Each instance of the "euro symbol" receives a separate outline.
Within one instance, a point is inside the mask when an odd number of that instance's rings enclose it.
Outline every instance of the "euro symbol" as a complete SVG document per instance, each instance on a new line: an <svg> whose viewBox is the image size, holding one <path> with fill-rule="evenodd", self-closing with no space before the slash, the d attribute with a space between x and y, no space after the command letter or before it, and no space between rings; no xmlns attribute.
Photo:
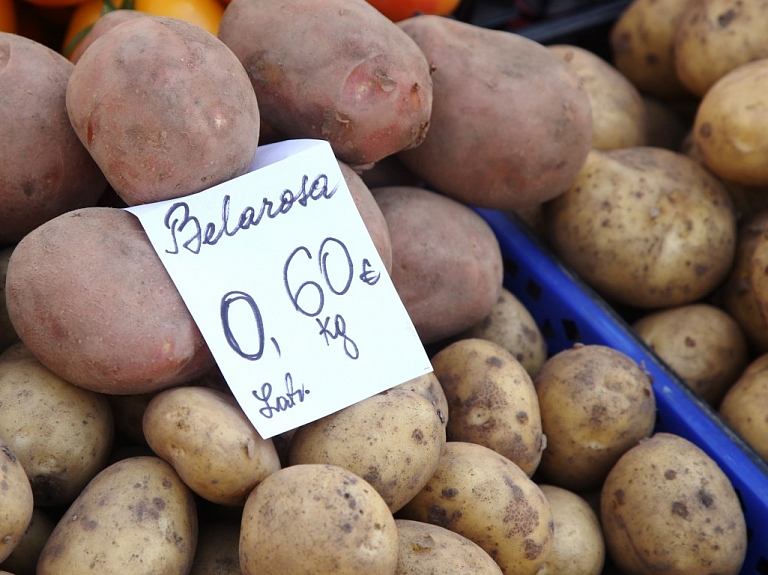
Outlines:
<svg viewBox="0 0 768 575"><path fill-rule="evenodd" d="M379 281L380 277L380 273L373 270L370 261L364 257L363 262L363 270L359 277L360 280L369 285L374 285Z"/></svg>

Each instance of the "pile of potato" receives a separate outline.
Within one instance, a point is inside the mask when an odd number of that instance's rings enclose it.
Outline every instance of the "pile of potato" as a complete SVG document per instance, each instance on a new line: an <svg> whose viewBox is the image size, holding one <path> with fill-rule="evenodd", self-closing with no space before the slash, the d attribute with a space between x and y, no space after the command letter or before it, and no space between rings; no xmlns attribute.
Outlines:
<svg viewBox="0 0 768 575"><path fill-rule="evenodd" d="M36 41L0 31L0 154L11 161L0 169L0 442L2 457L0 570L13 575L78 573L426 575L433 572L518 575L638 573L739 573L746 553L747 529L738 499L726 475L702 450L684 438L654 431L656 407L652 383L640 365L605 345L579 345L551 356L531 315L503 285L504 262L492 228L469 206L485 207L521 215L589 284L634 322L638 333L709 402L746 438L766 436L755 416L739 420L758 400L735 396L739 389L766 394L757 357L768 350L763 239L761 131L761 52L721 70L721 79L693 80L695 64L682 71L687 41L714 44L683 24L704 19L667 0L666 36L649 48L634 26L649 15L641 0L630 6L613 28L614 66L573 45L545 46L509 32L482 28L443 16L415 16L394 24L363 0L230 0L216 36L182 20L137 13L93 29L75 64ZM261 438L234 400L201 334L135 216L120 208L192 194L245 173L261 144L299 137L329 141L360 213L431 360L435 371L272 439ZM758 19L742 5L719 19L722 28ZM696 0L697 10L717 10L714 0ZM658 88L642 83L669 76Z"/></svg>

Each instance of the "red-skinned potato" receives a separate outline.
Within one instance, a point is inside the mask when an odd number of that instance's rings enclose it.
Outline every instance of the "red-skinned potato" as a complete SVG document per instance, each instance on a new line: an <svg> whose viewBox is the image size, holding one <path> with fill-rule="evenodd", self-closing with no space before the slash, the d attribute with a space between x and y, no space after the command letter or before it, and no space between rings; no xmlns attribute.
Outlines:
<svg viewBox="0 0 768 575"><path fill-rule="evenodd" d="M421 48L431 65L434 97L429 131L423 143L418 147L400 152L398 156L411 171L420 176L433 188L459 201L483 207L508 210L524 209L552 198L568 188L586 159L592 140L592 117L590 100L577 73L564 61L541 44L512 33L484 28L449 18L424 15L397 23Z"/></svg>
<svg viewBox="0 0 768 575"><path fill-rule="evenodd" d="M371 190L387 221L392 242L393 262L391 275L393 283L423 343L431 343L453 336L479 322L488 315L498 299L502 286L502 260L498 242L491 228L478 214L462 203L426 189L404 186L392 186Z"/></svg>
<svg viewBox="0 0 768 575"><path fill-rule="evenodd" d="M20 338L40 361L53 372L71 383L102 393L130 394L151 392L199 377L214 366L213 357L176 288L136 217L127 211L115 208L90 207L64 214L35 229L16 246L10 260L6 280L6 295L9 317Z"/></svg>
<svg viewBox="0 0 768 575"><path fill-rule="evenodd" d="M213 186L245 173L251 165L258 142L260 118L256 97L242 66L233 53L216 37L198 26L179 19L147 15L116 26L97 39L78 61L67 87L66 104L72 126L119 196L130 206L185 196Z"/></svg>
<svg viewBox="0 0 768 575"><path fill-rule="evenodd" d="M67 211L96 204L107 184L100 169L80 143L69 121L65 104L66 89L74 67L67 59L42 44L16 34L0 32L0 155L3 159L3 166L0 170L0 245L14 244L37 226Z"/></svg>
<svg viewBox="0 0 768 575"><path fill-rule="evenodd" d="M338 159L353 166L370 164L399 151L420 144L428 128L432 104L432 89L429 64L418 46L392 22L364 0L292 0L232 0L228 5L220 23L218 36L241 60L250 77L259 102L260 111L268 124L289 138L314 138L328 140ZM317 41L321 38L334 39L329 41Z"/></svg>

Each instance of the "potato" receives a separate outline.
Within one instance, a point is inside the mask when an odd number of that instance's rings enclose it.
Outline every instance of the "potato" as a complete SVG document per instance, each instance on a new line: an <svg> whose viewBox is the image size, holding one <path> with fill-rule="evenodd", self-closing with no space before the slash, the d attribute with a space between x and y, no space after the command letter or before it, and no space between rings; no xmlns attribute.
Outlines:
<svg viewBox="0 0 768 575"><path fill-rule="evenodd" d="M505 575L537 574L553 547L554 523L550 506L541 490L518 466L505 457L486 447L475 443L449 441L437 469L427 484L401 511L399 518L425 522L444 527L469 539L486 551L497 563Z"/></svg>
<svg viewBox="0 0 768 575"><path fill-rule="evenodd" d="M111 408L105 396L77 386L61 378L40 363L23 343L17 343L0 355L0 436L5 438L24 468L32 487L36 506L68 505L75 499L90 480L106 466L113 444L114 426Z"/></svg>
<svg viewBox="0 0 768 575"><path fill-rule="evenodd" d="M768 57L768 44L764 32L764 24L768 15L768 6L760 2L743 2L735 3L730 0L697 0L687 4L680 14L673 36L675 69L678 79L692 94L701 97L721 78L735 68L750 61Z"/></svg>
<svg viewBox="0 0 768 575"><path fill-rule="evenodd" d="M609 35L609 45L614 66L642 93L664 100L687 98L692 97L678 77L675 66L674 38L676 24L689 0L669 0L660 3L655 0L632 0L624 9L612 25Z"/></svg>
<svg viewBox="0 0 768 575"><path fill-rule="evenodd" d="M719 406L718 411L723 420L733 428L735 432L763 458L768 462L768 421L765 416L765 406L768 399L768 354L764 353L753 359L726 393Z"/></svg>
<svg viewBox="0 0 768 575"><path fill-rule="evenodd" d="M602 152L593 149L585 166L570 189L547 204L549 238L556 253L610 303L627 305L644 309L653 309L693 302L712 292L729 272L734 257L737 231L735 212L730 198L722 183L696 161L682 154L659 148L637 147Z"/></svg>
<svg viewBox="0 0 768 575"><path fill-rule="evenodd" d="M32 518L34 505L32 489L24 468L11 447L5 440L7 436L4 432L0 437L0 490L0 521L2 538L0 536L0 562L4 562L19 544Z"/></svg>
<svg viewBox="0 0 768 575"><path fill-rule="evenodd" d="M747 340L738 322L725 311L711 304L699 302L661 310L641 316L632 325L635 331L680 378L705 401L713 406L717 405L726 391L739 377L749 360L749 350Z"/></svg>
<svg viewBox="0 0 768 575"><path fill-rule="evenodd" d="M689 440L669 433L658 433L627 451L611 470L602 488L600 510L607 551L614 562L626 575L709 573L732 575L739 573L745 557L747 544L746 523L736 492L725 474L709 456Z"/></svg>
<svg viewBox="0 0 768 575"><path fill-rule="evenodd" d="M292 437L289 449L289 465L308 464L330 464L348 469L368 482L384 500L392 513L396 512L424 487L438 465L446 439L446 432L438 411L429 400L417 392L404 389L392 389L358 402L332 414L297 428Z"/></svg>
<svg viewBox="0 0 768 575"><path fill-rule="evenodd" d="M431 359L435 374L443 387L452 416L447 424L447 437L449 441L460 441L480 444L501 454L520 467L530 477L536 471L546 445L536 391L530 376L521 363L503 347L491 341L475 338L470 338L457 341L438 351Z"/></svg>
<svg viewBox="0 0 768 575"><path fill-rule="evenodd" d="M755 260L754 255L759 244L763 243L765 235L768 234L768 209L747 214L739 226L733 265L721 287L720 292L723 307L737 322L741 327L750 345L751 350L758 353L768 352L768 323L761 310L761 304L753 283L753 269L755 273L754 277L758 277L759 268L755 269Z"/></svg>
<svg viewBox="0 0 768 575"><path fill-rule="evenodd" d="M394 575L398 558L398 536L395 521L385 502L372 486L359 476L339 466L320 464L305 464L287 467L269 476L251 492L243 509L240 537L240 564L243 575L283 575L287 573L353 575Z"/></svg>
<svg viewBox="0 0 768 575"><path fill-rule="evenodd" d="M15 248L10 261L6 281L6 297L9 316L19 337L43 364L62 378L81 387L104 393L133 394L155 391L194 379L213 367L214 360L200 332L137 218L127 211L114 208L89 207L59 216L30 233Z"/></svg>
<svg viewBox="0 0 768 575"><path fill-rule="evenodd" d="M578 46L566 44L548 45L549 50L559 56L573 68L581 79L589 98L592 111L592 148L606 150L646 145L647 123L648 123L643 99L638 90L622 73L595 53Z"/></svg>
<svg viewBox="0 0 768 575"><path fill-rule="evenodd" d="M455 200L422 188L398 186L371 189L373 194L387 222L392 243L393 262L391 279L422 341L427 344L453 336L479 322L488 315L498 299L502 285L503 264L498 241L492 230L482 217L467 206Z"/></svg>
<svg viewBox="0 0 768 575"><path fill-rule="evenodd" d="M502 287L499 297L488 315L482 321L459 334L458 338L480 338L495 342L509 351L522 365L531 376L538 372L547 358L547 344L535 320L530 312L516 296L506 288Z"/></svg>
<svg viewBox="0 0 768 575"><path fill-rule="evenodd" d="M0 249L0 352L6 349L19 340L8 315L5 293L6 289L6 279L8 266L11 255L13 251L13 246Z"/></svg>
<svg viewBox="0 0 768 575"><path fill-rule="evenodd" d="M188 575L242 575L239 562L239 550L240 524L239 519L233 520L215 520L200 523L198 543L193 563Z"/></svg>
<svg viewBox="0 0 768 575"><path fill-rule="evenodd" d="M501 571L497 563L479 546L465 537L438 525L405 519L396 519L399 544L397 575L432 575L438 573L449 575L471 574L476 575L501 575Z"/></svg>
<svg viewBox="0 0 768 575"><path fill-rule="evenodd" d="M598 487L621 455L638 442L651 434L655 425L656 401L649 377L632 358L608 346L578 344L552 356L533 380L539 401L543 431L547 438L547 447L542 456L539 471L544 481L571 490L580 491Z"/></svg>
<svg viewBox="0 0 768 575"><path fill-rule="evenodd" d="M244 174L251 165L258 142L260 116L257 100L243 67L231 50L213 35L194 24L175 18L148 16L134 19L110 30L97 39L79 60L68 82L66 93L66 107L74 130L119 196L130 206L189 195Z"/></svg>
<svg viewBox="0 0 768 575"><path fill-rule="evenodd" d="M392 266L392 249L390 236L386 220L370 190L360 176L349 166L339 161L339 166L347 186L369 234L385 267L386 271L390 274Z"/></svg>
<svg viewBox="0 0 768 575"><path fill-rule="evenodd" d="M429 126L432 104L432 87L429 64L418 46L391 21L363 0L343 0L327 1L305 0L286 3L279 0L232 0L228 5L220 22L218 36L237 56L245 67L258 99L260 111L268 124L289 138L314 138L328 141L338 159L354 167L372 163L397 152L421 144Z"/></svg>
<svg viewBox="0 0 768 575"><path fill-rule="evenodd" d="M433 407L438 410L438 417L445 427L449 418L448 402L443 389L433 370L427 373L407 381L392 388L393 389L404 389L414 391L420 394L429 400Z"/></svg>
<svg viewBox="0 0 768 575"><path fill-rule="evenodd" d="M280 462L273 441L261 437L231 394L199 386L179 386L159 392L148 404L143 416L142 426L147 443L154 452L171 464L185 483L196 493L205 499L222 505L241 506L253 488L269 475L280 469Z"/></svg>
<svg viewBox="0 0 768 575"><path fill-rule="evenodd" d="M398 154L405 166L425 180L433 189L467 204L503 210L521 210L552 198L566 190L583 165L592 142L592 113L589 97L578 75L571 67L541 44L516 34L482 27L450 18L423 14L397 23L422 49L432 66L434 100L429 131L422 145Z"/></svg>
<svg viewBox="0 0 768 575"><path fill-rule="evenodd" d="M114 416L116 434L119 440L126 441L136 446L146 446L147 444L142 425L143 415L149 403L158 392L152 392L141 394L116 395L112 394L106 396L112 408Z"/></svg>
<svg viewBox="0 0 768 575"><path fill-rule="evenodd" d="M557 575L565 573L569 575L601 575L605 562L606 551L602 529L597 515L588 502L572 491L554 485L538 484L551 507L555 528L554 546L543 567L536 575Z"/></svg>
<svg viewBox="0 0 768 575"><path fill-rule="evenodd" d="M762 109L768 105L768 57L736 67L721 78L703 96L697 111L693 128L693 136L695 143L700 149L705 165L722 179L749 186L768 186L768 146L763 137L768 125Z"/></svg>
<svg viewBox="0 0 768 575"><path fill-rule="evenodd" d="M36 566L42 549L53 530L55 526L54 516L50 515L44 508L34 507L32 511L31 519L24 533L11 553L4 561L0 562L0 568L16 575L36 575ZM5 572L0 570L0 574Z"/></svg>
<svg viewBox="0 0 768 575"><path fill-rule="evenodd" d="M119 9L108 11L100 16L93 24L89 31L75 45L73 49L68 53L70 46L66 45L62 47L62 52L72 63L76 64L87 48L98 38L119 24L148 14L137 10L120 8Z"/></svg>
<svg viewBox="0 0 768 575"><path fill-rule="evenodd" d="M0 171L0 246L17 243L28 233L46 221L70 210L95 205L106 186L106 180L100 169L80 142L69 121L65 104L65 94L74 66L61 55L44 45L23 36L0 31L0 149L4 167Z"/></svg>
<svg viewBox="0 0 768 575"><path fill-rule="evenodd" d="M193 495L168 462L154 456L137 456L114 463L102 470L86 487L61 517L42 550L37 568L37 575L60 575L64 573L96 573L107 575L131 573L135 575L168 575L189 572L197 544L198 519Z"/></svg>

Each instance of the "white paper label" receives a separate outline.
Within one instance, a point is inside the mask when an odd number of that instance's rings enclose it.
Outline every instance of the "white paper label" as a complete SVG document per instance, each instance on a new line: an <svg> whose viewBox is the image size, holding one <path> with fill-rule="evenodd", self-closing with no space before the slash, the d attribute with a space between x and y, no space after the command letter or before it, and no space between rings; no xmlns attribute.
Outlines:
<svg viewBox="0 0 768 575"><path fill-rule="evenodd" d="M249 173L194 195L167 201L126 208L137 216L195 320L236 399L262 437L268 438L315 420L432 370L430 361L359 214L328 142L316 140L293 140L259 147Z"/></svg>

